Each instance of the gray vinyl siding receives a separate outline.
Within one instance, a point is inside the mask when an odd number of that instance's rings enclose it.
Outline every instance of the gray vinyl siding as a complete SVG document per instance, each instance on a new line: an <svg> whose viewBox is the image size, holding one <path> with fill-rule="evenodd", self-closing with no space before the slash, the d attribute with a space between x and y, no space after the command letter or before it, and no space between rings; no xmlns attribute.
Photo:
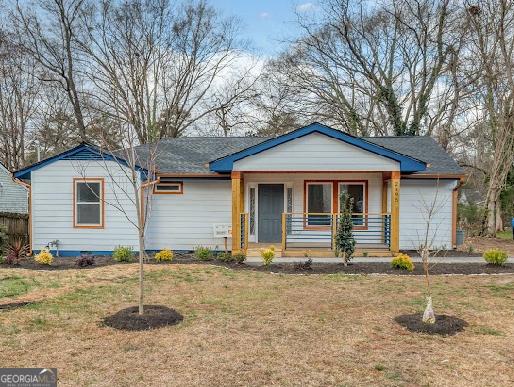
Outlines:
<svg viewBox="0 0 514 387"><path fill-rule="evenodd" d="M28 212L28 193L27 189L13 180L9 171L0 164L0 212L18 213L22 213L24 214Z"/></svg>

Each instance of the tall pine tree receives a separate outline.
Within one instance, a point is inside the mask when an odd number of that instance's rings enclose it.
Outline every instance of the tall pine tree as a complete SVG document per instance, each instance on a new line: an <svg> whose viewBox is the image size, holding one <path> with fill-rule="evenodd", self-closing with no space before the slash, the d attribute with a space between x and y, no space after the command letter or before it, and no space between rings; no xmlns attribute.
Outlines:
<svg viewBox="0 0 514 387"><path fill-rule="evenodd" d="M351 259L355 250L355 240L352 233L353 227L352 217L353 205L353 199L349 197L346 192L342 192L340 196L340 203L344 204L339 215L339 221L337 226L337 230L335 238L335 245L336 255L343 258L345 266Z"/></svg>

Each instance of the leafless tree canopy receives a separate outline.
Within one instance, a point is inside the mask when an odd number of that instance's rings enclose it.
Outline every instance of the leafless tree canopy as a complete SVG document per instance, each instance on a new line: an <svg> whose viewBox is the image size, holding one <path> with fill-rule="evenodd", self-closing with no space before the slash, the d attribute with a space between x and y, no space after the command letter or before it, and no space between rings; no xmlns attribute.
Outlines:
<svg viewBox="0 0 514 387"><path fill-rule="evenodd" d="M453 153L470 172L470 183L482 190L486 200L481 230L491 235L502 226L502 196L509 188L508 177L512 170L514 150L513 104L514 86L514 5L510 0L385 0L378 2L359 0L321 0L312 13L298 13L299 36L283 46L282 52L274 58L256 55L240 37L243 26L237 19L221 13L205 0L33 0L29 1L5 0L0 6L0 142L3 162L13 170L37 159L37 148L44 158L85 139L115 149L134 141L140 144L163 138L194 134L227 136L244 134L277 135L313 121L321 121L355 135L375 136L392 135L427 135L435 137L443 148Z"/></svg>

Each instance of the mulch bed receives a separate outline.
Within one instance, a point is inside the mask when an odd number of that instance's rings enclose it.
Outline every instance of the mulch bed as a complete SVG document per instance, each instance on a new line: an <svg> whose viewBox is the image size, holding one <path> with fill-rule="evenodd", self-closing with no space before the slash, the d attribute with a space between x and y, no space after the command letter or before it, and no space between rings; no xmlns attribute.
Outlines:
<svg viewBox="0 0 514 387"><path fill-rule="evenodd" d="M397 316L394 320L399 324L412 332L420 333L424 333L432 335L452 336L464 330L464 328L469 324L464 320L454 316L444 315L436 315L436 322L433 324L427 324L422 322L422 313L416 313L412 314L409 314Z"/></svg>
<svg viewBox="0 0 514 387"><path fill-rule="evenodd" d="M180 264L211 264L238 270L249 270L267 272L293 274L330 274L337 273L360 274L385 274L408 275L419 275L423 274L421 263L415 263L415 270L411 272L391 268L388 262L351 263L347 266L341 263L314 263L310 265L306 263L285 263L273 264L268 267L234 263L227 263L215 260L207 261L200 261L196 259L190 253L176 253L172 262L157 262L152 259L147 264L159 265ZM82 267L77 266L78 257L55 257L51 266L37 264L32 258L23 259L18 265L11 265L1 264L0 268L22 268L34 270L53 270L88 269L117 264L121 265L126 264L117 262L111 256L94 256L94 265ZM508 263L502 266L489 265L485 263L433 263L430 269L430 274L485 274L514 273L514 263Z"/></svg>
<svg viewBox="0 0 514 387"><path fill-rule="evenodd" d="M267 268L263 266L258 266L250 267L251 270L279 273L329 274L339 273L358 274L385 274L408 275L424 275L421 263L415 264L415 270L411 272L405 270L393 269L389 263L369 262L371 263L351 263L347 266L341 263L331 264L312 264L310 269L300 264L274 264ZM431 265L430 274L485 274L514 273L514 264L509 263L504 266L497 266L480 263L439 263ZM242 266L249 268L247 264Z"/></svg>
<svg viewBox="0 0 514 387"><path fill-rule="evenodd" d="M139 315L138 310L138 306L134 306L123 309L114 314L103 319L103 324L110 327L120 330L135 331L139 331L155 329L167 326L175 325L183 321L183 316L175 310L161 305L144 305L144 315Z"/></svg>

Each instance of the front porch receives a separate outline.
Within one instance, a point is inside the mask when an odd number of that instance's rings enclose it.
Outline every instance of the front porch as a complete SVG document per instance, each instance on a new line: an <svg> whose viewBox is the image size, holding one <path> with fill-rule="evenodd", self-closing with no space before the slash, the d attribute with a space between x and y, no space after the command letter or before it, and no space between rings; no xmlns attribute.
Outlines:
<svg viewBox="0 0 514 387"><path fill-rule="evenodd" d="M260 257L260 250L273 244L277 257L335 257L335 238L339 216L339 194L343 189L353 195L356 206L352 215L354 227L353 233L356 241L356 256L367 257L389 256L399 251L399 206L400 172L392 171L359 173L358 179L354 173L341 171L336 173L277 173L269 174L250 172L232 172L232 236L232 251L245 253L249 257ZM314 212L308 210L322 211Z"/></svg>
<svg viewBox="0 0 514 387"><path fill-rule="evenodd" d="M282 231L280 242L276 244L270 243L249 242L246 231L249 227L249 214L244 212L241 216L241 251L245 252L248 257L259 257L261 249L274 245L277 256L288 257L335 257L335 237L339 218L339 214L297 214L283 213L281 224ZM379 257L391 255L390 244L390 214L353 214L354 229L353 233L356 240L355 256L368 257ZM316 227L310 226L314 218L318 224ZM320 220L327 225L319 226Z"/></svg>

